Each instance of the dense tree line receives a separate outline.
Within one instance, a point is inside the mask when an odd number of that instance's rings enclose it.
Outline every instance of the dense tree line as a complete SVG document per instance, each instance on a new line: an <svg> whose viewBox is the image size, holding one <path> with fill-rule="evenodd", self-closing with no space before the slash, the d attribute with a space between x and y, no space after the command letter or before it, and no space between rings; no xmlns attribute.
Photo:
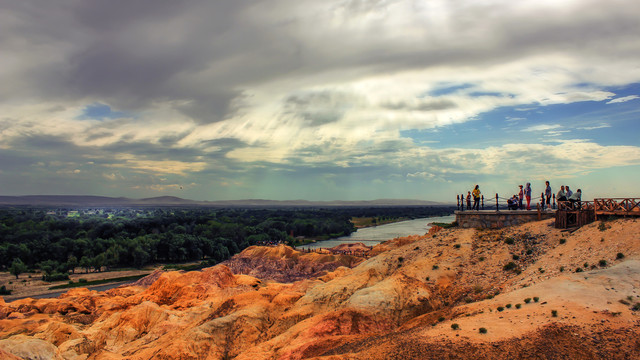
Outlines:
<svg viewBox="0 0 640 360"><path fill-rule="evenodd" d="M42 270L46 276L54 277L58 274L65 274L79 267L87 271L99 271L104 268L119 267L141 267L147 264L162 262L169 263L201 260L214 264L227 259L250 245L270 243L295 242L295 237L330 238L347 235L356 230L350 220L354 216L390 216L419 217L449 214L449 208L428 207L424 208L388 208L366 209L351 208L313 209L147 209L144 216L115 216L109 218L97 215L63 218L51 215L41 209L10 209L0 210L0 270L8 270L17 275L28 268Z"/></svg>

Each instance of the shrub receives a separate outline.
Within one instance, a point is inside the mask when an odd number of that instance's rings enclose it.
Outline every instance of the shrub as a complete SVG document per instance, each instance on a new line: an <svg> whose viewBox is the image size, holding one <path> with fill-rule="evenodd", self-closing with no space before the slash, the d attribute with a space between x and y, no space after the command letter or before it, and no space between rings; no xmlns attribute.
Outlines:
<svg viewBox="0 0 640 360"><path fill-rule="evenodd" d="M400 256L398 259L399 262L403 262L404 261L404 257Z"/></svg>
<svg viewBox="0 0 640 360"><path fill-rule="evenodd" d="M68 274L64 274L55 272L47 276L46 274L43 279L43 280L49 282L67 280L69 280L69 276Z"/></svg>
<svg viewBox="0 0 640 360"><path fill-rule="evenodd" d="M575 271L576 273L583 272L583 269L579 267L578 268L577 267Z"/></svg>
<svg viewBox="0 0 640 360"><path fill-rule="evenodd" d="M560 272L564 272L565 269L564 266L561 266L559 270Z"/></svg>
<svg viewBox="0 0 640 360"><path fill-rule="evenodd" d="M562 238L559 240L560 245L561 244L565 244L566 243L566 239Z"/></svg>
<svg viewBox="0 0 640 360"><path fill-rule="evenodd" d="M640 303L637 303L633 305L631 309L634 311L636 311L640 310Z"/></svg>
<svg viewBox="0 0 640 360"><path fill-rule="evenodd" d="M532 249L528 249L526 252L527 255L531 255L533 252L533 250Z"/></svg>
<svg viewBox="0 0 640 360"><path fill-rule="evenodd" d="M435 270L439 269L439 266L438 265L434 265L433 264L432 269Z"/></svg>
<svg viewBox="0 0 640 360"><path fill-rule="evenodd" d="M81 279L78 279L78 283L87 283L87 279L83 278L79 278Z"/></svg>
<svg viewBox="0 0 640 360"><path fill-rule="evenodd" d="M439 317L438 320L438 322L442 322L446 319L443 317Z"/></svg>
<svg viewBox="0 0 640 360"><path fill-rule="evenodd" d="M492 299L494 296L495 295L489 294L486 296L486 299Z"/></svg>
<svg viewBox="0 0 640 360"><path fill-rule="evenodd" d="M617 252L616 259L623 259L625 257L624 254L619 252L618 254Z"/></svg>
<svg viewBox="0 0 640 360"><path fill-rule="evenodd" d="M515 308L518 309L522 308L521 307L521 304L517 303L519 304L515 304Z"/></svg>
<svg viewBox="0 0 640 360"><path fill-rule="evenodd" d="M514 243L514 239L509 237L505 239L504 242L505 243L509 245L515 244Z"/></svg>
<svg viewBox="0 0 640 360"><path fill-rule="evenodd" d="M584 268L588 268L589 266L589 265L586 261L583 265Z"/></svg>
<svg viewBox="0 0 640 360"><path fill-rule="evenodd" d="M11 295L11 290L6 289L6 287L7 286L4 285L0 286L0 295Z"/></svg>
<svg viewBox="0 0 640 360"><path fill-rule="evenodd" d="M496 308L498 309L497 310L500 312L502 312L504 309L504 307L500 306Z"/></svg>
<svg viewBox="0 0 640 360"><path fill-rule="evenodd" d="M467 297L463 300L467 303L471 303L473 300L469 297Z"/></svg>
<svg viewBox="0 0 640 360"><path fill-rule="evenodd" d="M539 301L539 297L535 297L533 298L534 302L538 303L537 302Z"/></svg>
<svg viewBox="0 0 640 360"><path fill-rule="evenodd" d="M512 304L507 304L504 306L508 309L512 307Z"/></svg>
<svg viewBox="0 0 640 360"><path fill-rule="evenodd" d="M507 271L515 269L517 266L514 262L510 262L503 266L503 270Z"/></svg>
<svg viewBox="0 0 640 360"><path fill-rule="evenodd" d="M603 259L599 261L599 265L602 267L603 267L607 265L607 261Z"/></svg>
<svg viewBox="0 0 640 360"><path fill-rule="evenodd" d="M525 297L524 302L528 304L531 300L531 298L526 298Z"/></svg>
<svg viewBox="0 0 640 360"><path fill-rule="evenodd" d="M454 248L459 249L460 248L460 244L456 244L455 243Z"/></svg>
<svg viewBox="0 0 640 360"><path fill-rule="evenodd" d="M484 255L483 257L482 255L480 258L479 256L479 261L484 261L485 259Z"/></svg>
<svg viewBox="0 0 640 360"><path fill-rule="evenodd" d="M553 317L557 317L558 315L558 314L557 310L551 310L552 316Z"/></svg>
<svg viewBox="0 0 640 360"><path fill-rule="evenodd" d="M513 260L519 260L519 256L515 254L513 254L512 257Z"/></svg>
<svg viewBox="0 0 640 360"><path fill-rule="evenodd" d="M599 226L598 224L598 229L601 231L605 231L607 229L605 224L603 223L605 222L600 222Z"/></svg>
<svg viewBox="0 0 640 360"><path fill-rule="evenodd" d="M542 268L540 268L538 269L540 273L544 273L546 271Z"/></svg>
<svg viewBox="0 0 640 360"><path fill-rule="evenodd" d="M483 327L479 328L479 333L484 334L488 333L487 332L487 329Z"/></svg>
<svg viewBox="0 0 640 360"><path fill-rule="evenodd" d="M453 330L457 330L459 329L459 325L457 323L453 323L451 326L451 327Z"/></svg>

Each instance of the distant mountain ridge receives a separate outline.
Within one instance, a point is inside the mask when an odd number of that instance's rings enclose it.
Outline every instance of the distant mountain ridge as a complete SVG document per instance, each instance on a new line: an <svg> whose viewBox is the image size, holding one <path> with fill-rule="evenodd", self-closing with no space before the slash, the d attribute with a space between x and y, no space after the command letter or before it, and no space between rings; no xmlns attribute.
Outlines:
<svg viewBox="0 0 640 360"><path fill-rule="evenodd" d="M173 206L232 207L267 207L271 206L280 207L328 207L407 206L436 206L449 204L431 201L408 199L383 199L360 201L344 201L336 200L330 201L284 200L249 199L239 200L209 201L199 201L170 196L135 199L123 197L113 197L82 195L28 195L24 196L0 196L0 206L85 206L89 207L94 206Z"/></svg>

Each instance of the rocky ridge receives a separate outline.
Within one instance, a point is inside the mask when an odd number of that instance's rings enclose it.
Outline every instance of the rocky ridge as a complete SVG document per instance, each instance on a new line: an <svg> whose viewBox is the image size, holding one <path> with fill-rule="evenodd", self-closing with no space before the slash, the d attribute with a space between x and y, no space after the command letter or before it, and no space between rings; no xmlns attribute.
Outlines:
<svg viewBox="0 0 640 360"><path fill-rule="evenodd" d="M623 359L640 357L639 325L640 287L640 221L622 219L589 225L571 233L552 228L552 219L499 230L450 229L388 241L373 248L367 260L346 255L308 254L284 247L254 247L246 250L227 263L200 271L155 273L156 280L102 292L74 289L56 299L25 299L7 303L0 299L0 355L37 359L401 359L448 358L509 359L518 358ZM280 272L288 275L278 278Z"/></svg>

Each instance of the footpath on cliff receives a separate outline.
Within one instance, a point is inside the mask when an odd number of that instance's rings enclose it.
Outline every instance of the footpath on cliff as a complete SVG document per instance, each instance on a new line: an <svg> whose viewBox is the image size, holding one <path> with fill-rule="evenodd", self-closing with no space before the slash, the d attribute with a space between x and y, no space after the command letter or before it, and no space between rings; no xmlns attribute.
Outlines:
<svg viewBox="0 0 640 360"><path fill-rule="evenodd" d="M570 233L554 228L552 219L496 230L435 228L427 234L394 239L373 247L366 258L346 254L306 253L287 247L250 247L225 263L194 272L157 272L132 285L99 292L76 288L55 299L24 299L6 303L0 299L0 358L33 359L428 359L452 358L499 359L623 359L640 358L640 222L631 218L590 224Z"/></svg>

